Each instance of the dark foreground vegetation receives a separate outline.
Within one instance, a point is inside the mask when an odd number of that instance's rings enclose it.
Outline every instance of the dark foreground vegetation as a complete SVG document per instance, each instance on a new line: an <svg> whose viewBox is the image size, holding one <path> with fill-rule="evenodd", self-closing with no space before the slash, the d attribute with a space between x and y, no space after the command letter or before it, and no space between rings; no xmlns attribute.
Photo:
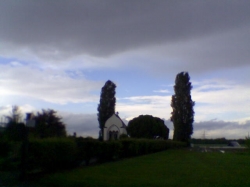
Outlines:
<svg viewBox="0 0 250 187"><path fill-rule="evenodd" d="M249 172L250 168L249 162L250 156L249 152L229 153L224 153L216 152L206 153L191 151L188 149L181 150L170 150L162 152L133 158L125 159L115 162L111 162L103 164L80 168L69 171L62 171L52 174L45 175L45 176L27 184L30 186L56 186L61 187L82 186L95 187L93 186L104 187L146 187L159 186L198 187L212 187L217 186L221 187L236 186L250 186Z"/></svg>
<svg viewBox="0 0 250 187"><path fill-rule="evenodd" d="M172 149L186 147L186 144L182 142L176 142L169 140L158 140L136 139L124 139L117 141L109 141L105 142L89 138L82 138L70 137L68 138L56 138L36 139L32 139L27 142L15 142L1 141L0 146L0 171L3 171L2 176L8 173L12 176L11 181L21 179L25 181L30 179L34 176L40 176L44 174L52 173L58 171L67 170L91 164L98 164L106 162L115 161L123 159L157 152ZM0 185L6 182L0 181ZM18 178L24 174L24 177Z"/></svg>

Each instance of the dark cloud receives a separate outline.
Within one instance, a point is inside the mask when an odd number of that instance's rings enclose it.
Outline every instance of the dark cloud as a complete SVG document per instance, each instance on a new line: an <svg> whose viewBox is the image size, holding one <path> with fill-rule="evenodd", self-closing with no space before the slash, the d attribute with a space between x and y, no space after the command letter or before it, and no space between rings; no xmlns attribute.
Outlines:
<svg viewBox="0 0 250 187"><path fill-rule="evenodd" d="M193 126L194 128L194 133L196 138L204 138L204 132L207 139L208 138L218 138L222 137L231 138L242 138L244 139L247 135L250 129L250 122L249 120L242 124L238 122L233 122L220 120L214 119L209 121L204 121L196 123L195 122Z"/></svg>
<svg viewBox="0 0 250 187"><path fill-rule="evenodd" d="M229 122L221 120L214 119L207 121L203 121L194 123L194 128L197 130L204 130L202 129L210 130L227 129L234 129L236 128L241 129L245 129L249 128L250 130L250 121L246 121L244 124L240 124L239 122Z"/></svg>
<svg viewBox="0 0 250 187"><path fill-rule="evenodd" d="M195 138L208 138L206 139L215 138L220 138L224 137L230 139L236 139L240 138L244 139L248 134L250 130L250 120L246 121L242 124L238 122L226 121L214 119L206 121L196 122L193 125L193 133L192 137ZM170 130L170 139L172 139L173 135L174 128L173 123L169 120L165 120L165 124Z"/></svg>
<svg viewBox="0 0 250 187"><path fill-rule="evenodd" d="M175 1L127 0L129 1L115 0L100 1L94 0L89 1L73 0L52 1L48 0L39 1L27 0L18 1L10 0L4 0L0 2L0 39L3 44L11 50L19 50L20 48L28 50L42 58L52 58L60 60L82 54L86 54L96 56L106 56L144 46L166 43L172 43L191 40L197 38L224 32L236 28L242 28L249 26L250 8L250 1L230 1L226 0L214 1L198 1L194 0L190 1ZM233 46L233 42L228 44Z"/></svg>

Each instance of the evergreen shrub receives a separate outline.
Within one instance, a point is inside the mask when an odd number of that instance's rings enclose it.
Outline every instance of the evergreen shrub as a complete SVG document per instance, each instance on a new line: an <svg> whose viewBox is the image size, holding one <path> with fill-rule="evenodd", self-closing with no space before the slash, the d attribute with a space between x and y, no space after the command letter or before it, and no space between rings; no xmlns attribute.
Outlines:
<svg viewBox="0 0 250 187"><path fill-rule="evenodd" d="M80 137L75 139L77 147L77 161L79 164L83 162L85 162L87 166L92 158L97 158L100 153L101 145L103 143L95 139L86 138L82 138Z"/></svg>
<svg viewBox="0 0 250 187"><path fill-rule="evenodd" d="M49 171L53 170L64 169L69 168L75 166L75 164L77 153L77 148L76 144L72 139L66 138L50 138L46 139L39 139L30 141L29 145L28 154L28 164L34 169L41 168L39 169L45 170L49 170Z"/></svg>
<svg viewBox="0 0 250 187"><path fill-rule="evenodd" d="M0 157L6 157L9 153L11 149L11 144L10 143L6 141L0 140Z"/></svg>
<svg viewBox="0 0 250 187"><path fill-rule="evenodd" d="M100 149L99 156L98 156L101 162L110 161L115 160L121 157L122 145L120 141L105 141L107 142L102 142L101 145Z"/></svg>
<svg viewBox="0 0 250 187"><path fill-rule="evenodd" d="M124 157L131 157L136 156L153 153L166 150L172 148L170 149L177 148L186 147L187 145L186 143L173 141L169 140L158 140L140 139L124 139L120 141L122 145L121 156Z"/></svg>

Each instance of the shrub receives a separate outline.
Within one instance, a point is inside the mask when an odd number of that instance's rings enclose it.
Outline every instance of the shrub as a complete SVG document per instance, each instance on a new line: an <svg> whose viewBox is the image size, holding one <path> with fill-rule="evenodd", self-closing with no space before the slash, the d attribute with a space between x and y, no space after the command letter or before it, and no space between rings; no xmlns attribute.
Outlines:
<svg viewBox="0 0 250 187"><path fill-rule="evenodd" d="M97 140L88 138L76 138L75 141L76 141L77 149L77 162L80 164L84 160L87 166L92 158L96 158L99 155L101 142Z"/></svg>
<svg viewBox="0 0 250 187"><path fill-rule="evenodd" d="M120 141L122 145L121 155L122 157L126 157L137 156L146 154L153 153L165 150L172 148L178 148L185 147L188 145L185 143L181 142L177 142L169 140L157 140L139 139L122 139L124 140L120 140Z"/></svg>
<svg viewBox="0 0 250 187"><path fill-rule="evenodd" d="M54 170L63 169L67 168L72 167L75 165L77 149L76 143L72 140L68 138L50 138L48 139L34 140L29 143L29 164L31 164L34 170L35 167L35 169L39 168L43 170Z"/></svg>
<svg viewBox="0 0 250 187"><path fill-rule="evenodd" d="M0 157L6 157L9 153L11 149L11 146L9 142L5 141L0 141Z"/></svg>
<svg viewBox="0 0 250 187"><path fill-rule="evenodd" d="M99 152L99 156L98 156L101 162L108 161L116 160L116 159L120 158L122 147L122 145L120 141L109 141L105 142L101 142L101 146Z"/></svg>
<svg viewBox="0 0 250 187"><path fill-rule="evenodd" d="M121 134L119 138L121 139L125 139L129 137L128 136L127 134Z"/></svg>
<svg viewBox="0 0 250 187"><path fill-rule="evenodd" d="M246 147L250 149L250 137L246 137L246 139L245 143Z"/></svg>

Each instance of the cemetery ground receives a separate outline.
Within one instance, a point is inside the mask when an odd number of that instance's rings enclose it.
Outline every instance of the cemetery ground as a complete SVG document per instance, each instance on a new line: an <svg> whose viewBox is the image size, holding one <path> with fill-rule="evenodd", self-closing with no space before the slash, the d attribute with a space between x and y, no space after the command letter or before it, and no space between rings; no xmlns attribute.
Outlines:
<svg viewBox="0 0 250 187"><path fill-rule="evenodd" d="M50 187L48 186L69 187L73 186L104 187L126 187L148 187L167 186L204 187L217 186L222 187L227 186L250 186L250 180L249 176L250 168L250 151L245 151L227 152L223 153L218 151L210 152L201 152L196 150L184 149L179 150L169 150L148 155L111 162L98 165L86 166L71 170L58 172L51 174L44 175L43 177L37 178L23 184L21 184L14 180L9 181L5 180L6 184L2 184L2 186L28 186L39 187L43 186ZM0 176L4 177L3 173L0 172ZM5 173L5 178L9 176Z"/></svg>

